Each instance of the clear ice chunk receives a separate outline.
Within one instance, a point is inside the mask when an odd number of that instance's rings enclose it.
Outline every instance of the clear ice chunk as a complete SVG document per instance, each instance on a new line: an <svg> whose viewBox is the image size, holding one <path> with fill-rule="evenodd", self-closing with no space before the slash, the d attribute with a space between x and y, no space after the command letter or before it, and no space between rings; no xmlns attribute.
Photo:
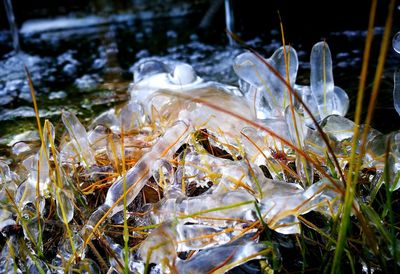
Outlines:
<svg viewBox="0 0 400 274"><path fill-rule="evenodd" d="M32 180L28 178L28 180L19 185L15 195L15 200L21 210L29 203L36 204L36 200L37 198L36 194L37 192L35 185L37 183L30 181ZM45 204L45 203L44 199L41 199L39 205L40 203L40 211L42 212L44 208Z"/></svg>
<svg viewBox="0 0 400 274"><path fill-rule="evenodd" d="M162 62L158 60L145 60L134 65L132 71L133 69L133 73L134 81L135 83L139 82L146 78L157 74L170 72L169 71L169 69L167 65Z"/></svg>
<svg viewBox="0 0 400 274"><path fill-rule="evenodd" d="M101 126L113 130L111 131L115 131L119 132L119 129L120 125L119 120L115 112L115 109L111 109L102 113L93 120L89 128L92 129L96 128L97 126ZM90 135L90 132L87 134ZM92 142L89 143L93 144Z"/></svg>
<svg viewBox="0 0 400 274"><path fill-rule="evenodd" d="M176 264L179 273L211 273L217 269L221 274L252 259L262 259L266 253L263 254L262 250L266 250L266 246L251 239L252 234L248 234L230 243L202 250L187 260L178 260Z"/></svg>
<svg viewBox="0 0 400 274"><path fill-rule="evenodd" d="M11 274L22 274L22 272L19 268L17 264L16 259L18 256L19 250L16 237L15 236L11 236L6 242L4 245L0 254L0 273Z"/></svg>
<svg viewBox="0 0 400 274"><path fill-rule="evenodd" d="M86 130L75 115L72 112L64 111L62 115L62 120L70 136L73 145L76 151L80 157L82 162L86 167L90 167L96 163L94 153L90 145L87 134Z"/></svg>
<svg viewBox="0 0 400 274"><path fill-rule="evenodd" d="M393 133L389 134L388 138L390 138L390 151L388 157L388 169L389 175L388 177L393 181L389 182L388 182L391 186L391 191L399 190L400 186L400 131L398 131Z"/></svg>
<svg viewBox="0 0 400 274"><path fill-rule="evenodd" d="M29 239L37 245L39 244L39 239L43 237L43 233L45 225L45 221L41 218L39 219L36 217L33 218L25 221L27 226L23 226L23 231L26 238ZM40 241L40 245L39 247L42 251L43 247L43 241Z"/></svg>
<svg viewBox="0 0 400 274"><path fill-rule="evenodd" d="M1 184L5 184L9 181L11 180L11 174L10 169L8 165L2 161L0 161L0 182Z"/></svg>
<svg viewBox="0 0 400 274"><path fill-rule="evenodd" d="M43 273L48 274L52 273L46 263L44 262L40 259L36 257L35 256L33 260L30 256L27 256L26 261L26 272L32 274L41 274ZM32 257L34 256L33 254Z"/></svg>
<svg viewBox="0 0 400 274"><path fill-rule="evenodd" d="M142 105L134 101L130 101L129 103L124 106L121 110L119 114L120 118L120 126L124 128L124 133L128 133L135 129L137 129L144 124L144 111Z"/></svg>
<svg viewBox="0 0 400 274"><path fill-rule="evenodd" d="M186 224L178 223L176 227L177 237L177 251L179 252L203 249L218 245L222 245L230 241L233 237L233 233L227 232L222 228L210 226L199 224Z"/></svg>
<svg viewBox="0 0 400 274"><path fill-rule="evenodd" d="M152 231L148 236L142 243L139 249L139 254L143 261L147 261L151 263L168 262L169 264L173 264L177 257L177 247L176 232L173 226L169 223L165 223L160 226Z"/></svg>
<svg viewBox="0 0 400 274"><path fill-rule="evenodd" d="M297 216L304 214L312 210L318 210L327 215L331 216L336 212L330 212L330 208L337 210L337 204L340 200L340 196L332 190L329 182L323 181L314 184L305 190L294 184L269 180L266 181L263 187L263 197L261 201L261 213L270 228L282 234L291 234L300 233L299 221Z"/></svg>
<svg viewBox="0 0 400 274"><path fill-rule="evenodd" d="M164 200L160 206L156 209L154 211L151 216L154 223L160 223L174 220L177 218L184 220L186 222L208 224L218 226L226 226L228 223L233 224L225 219L225 218L251 221L255 221L255 216L251 213L254 208L254 197L245 190L240 188L233 191L212 193L184 199L180 198L172 198Z"/></svg>
<svg viewBox="0 0 400 274"><path fill-rule="evenodd" d="M399 115L400 115L400 70L396 70L395 74L394 75L394 89L393 94L394 106ZM399 41L396 43L400 44L400 39L400 37L398 38ZM397 36L400 36L400 33L400 32L396 34L398 35ZM400 52L400 45L399 46L399 54Z"/></svg>
<svg viewBox="0 0 400 274"><path fill-rule="evenodd" d="M393 49L398 53L400 54L400 32L397 32L394 36L392 42Z"/></svg>
<svg viewBox="0 0 400 274"><path fill-rule="evenodd" d="M74 231L71 240L68 236L61 242L59 247L57 256L61 257L66 264L70 258L77 255L75 252L77 252L81 251L83 253L78 253L78 257L80 254L82 259L85 257L84 254L83 246L84 242L82 238L79 234Z"/></svg>
<svg viewBox="0 0 400 274"><path fill-rule="evenodd" d="M0 208L0 231L1 231L6 227L11 225L15 225L16 223L14 219L14 214L10 211L4 208Z"/></svg>
<svg viewBox="0 0 400 274"><path fill-rule="evenodd" d="M74 214L74 196L71 191L65 188L56 187L55 193L56 203L57 214L60 220L65 223L69 223L73 218Z"/></svg>
<svg viewBox="0 0 400 274"><path fill-rule="evenodd" d="M197 76L193 68L193 67L188 64L177 64L174 69L172 73L170 76L171 82L177 85L186 85L195 82Z"/></svg>
<svg viewBox="0 0 400 274"><path fill-rule="evenodd" d="M43 131L43 141L41 147L37 153L27 158L22 163L29 172L29 176L27 181L31 184L34 189L39 188L40 195L43 195L44 191L49 187L50 179L50 169L49 165L50 157L50 138L54 140L55 132L53 125L48 121L46 119L45 125Z"/></svg>
<svg viewBox="0 0 400 274"><path fill-rule="evenodd" d="M349 104L349 99L345 91L338 87L334 87L331 52L326 42L325 41L317 43L313 46L310 59L311 70L310 81L310 85L313 96L314 96L318 106L320 119L322 119L329 115L334 114L344 116L348 110Z"/></svg>
<svg viewBox="0 0 400 274"><path fill-rule="evenodd" d="M356 125L348 118L336 115L332 115L327 117L322 121L321 126L325 133L333 143L333 148L336 155L347 155L351 150L351 141L353 137L354 128Z"/></svg>
<svg viewBox="0 0 400 274"><path fill-rule="evenodd" d="M337 86L335 86L333 92L330 94L328 94L328 101L330 105L331 103L330 109L331 107L331 112L330 114L336 115L345 116L348 110L349 106L349 99L347 94L344 90Z"/></svg>
<svg viewBox="0 0 400 274"><path fill-rule="evenodd" d="M333 92L334 88L333 74L332 69L332 62L331 53L327 43L323 41L318 43L314 45L311 52L310 63L311 67L310 82L310 86L314 96L315 96L322 118L329 114L328 105L327 107L328 101L327 95Z"/></svg>
<svg viewBox="0 0 400 274"><path fill-rule="evenodd" d="M241 84L242 91L252 104L258 117L262 119L282 116L285 108L290 103L290 93L286 84L273 72L269 68L265 63L266 62L276 70L287 83L290 87L294 86L298 68L298 60L296 51L291 47L287 46L284 48L282 47L275 51L271 58L262 60L253 53L247 52L240 55L235 58L233 67L239 78L250 85ZM285 74L288 70L288 75Z"/></svg>
<svg viewBox="0 0 400 274"><path fill-rule="evenodd" d="M300 95L303 102L307 107L311 113L314 117L316 121L320 121L320 117L319 113L318 104L315 98L312 93L310 86L302 86L296 85L295 88L299 95ZM312 128L316 128L315 127L314 123L310 115L304 110L304 106L300 104L299 109L299 111L303 114L305 121L305 125Z"/></svg>
<svg viewBox="0 0 400 274"><path fill-rule="evenodd" d="M150 151L145 154L127 173L125 177L120 177L110 188L107 193L105 204L111 208L117 202L117 206L111 212L110 217L122 210L123 210L123 203L122 198L124 194L124 184L126 181L126 190L131 189L127 194L127 206L131 203L147 182L151 175L150 171L151 167L151 162L161 157L165 157L173 153L181 146L182 142L185 138L185 135L188 134L188 124L182 121L178 121L164 133L164 135L159 138L157 142Z"/></svg>
<svg viewBox="0 0 400 274"><path fill-rule="evenodd" d="M187 64L177 63L172 63L168 65L164 64L168 69L161 73L152 73L152 68L146 77L143 73L138 77L139 80L134 83L130 88L131 100L135 101L148 107L148 98L156 92L160 90L167 90L179 92L184 92L192 89L201 87L206 84L203 79L197 76L191 66ZM154 65L149 65L151 67ZM143 64L144 66L148 65Z"/></svg>

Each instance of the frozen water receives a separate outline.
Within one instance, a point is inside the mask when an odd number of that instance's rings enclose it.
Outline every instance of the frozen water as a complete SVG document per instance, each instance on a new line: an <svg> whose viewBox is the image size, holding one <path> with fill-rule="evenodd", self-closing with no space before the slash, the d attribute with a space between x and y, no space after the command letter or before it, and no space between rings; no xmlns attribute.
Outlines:
<svg viewBox="0 0 400 274"><path fill-rule="evenodd" d="M259 253L266 248L264 244L253 241L249 241L251 235L242 237L231 243L203 250L196 254L189 259L184 261L180 260L177 261L177 267L180 273L205 273L210 272L217 267L221 266L221 262L224 262L225 267L219 268L220 272L224 272L251 259L259 259L265 257Z"/></svg>
<svg viewBox="0 0 400 274"><path fill-rule="evenodd" d="M234 70L240 78L249 84L247 86L242 83L241 87L244 94L252 101L256 102L254 107L258 118L270 118L283 116L284 110L289 103L289 91L285 83L275 75L264 62L266 62L273 67L280 76L287 81L289 86L293 87L296 78L298 66L297 53L292 47L281 47L267 60L262 60L254 54L249 52L244 53L235 58L234 63ZM285 75L287 70L290 75ZM286 71L286 62L288 65Z"/></svg>
<svg viewBox="0 0 400 274"><path fill-rule="evenodd" d="M393 49L398 53L400 54L400 32L397 32L394 36L392 42Z"/></svg>
<svg viewBox="0 0 400 274"><path fill-rule="evenodd" d="M71 258L76 250L81 261L73 266L81 268L80 263L98 269L95 263L85 258L89 254L82 245L89 235L100 236L97 244L101 247L105 244L116 253L106 258L110 273L123 271L118 261L123 261L123 250L120 242L109 236L108 225L122 224L123 196L127 196L128 210L140 214L128 214L129 226L145 226L147 237L135 230L132 240L141 242L140 248L131 250L129 256L130 271L144 272L145 260L158 265L154 268L167 273L168 264L179 272L207 272L224 263L220 271L225 271L252 258L261 258L266 245L257 243L258 219L262 218L269 228L283 234L300 233L299 216L313 210L328 216L335 215L342 197L326 179L322 179L311 164L290 146L284 144L269 134L277 134L305 152L315 156L325 170L326 148L308 114L297 99L290 104L290 93L286 84L266 66L265 62L272 66L303 100L324 130L338 155L347 155L355 124L344 117L348 107L348 97L342 89L334 86L330 51L324 41L314 46L311 58L311 86L300 86L295 84L298 67L297 53L292 47L281 47L268 59L261 59L249 52L239 55L235 60L235 70L239 78L239 88L207 81L197 75L194 67L183 63L156 58L144 60L133 66L134 80L130 88L131 99L124 106L106 111L95 119L87 131L75 115L65 111L61 117L69 135L61 140L60 153L49 149L49 142L55 139L53 126L45 127L44 141L37 153L30 152L33 148L16 140L15 155L30 155L23 161L25 167L18 180L4 165L2 181L13 181L15 188L12 192L18 205L27 216L36 210L36 186L47 190L41 194L56 200L56 216L72 227L74 249L68 238L60 242L54 266L65 266L63 260ZM395 177L399 170L399 135L385 136L372 131L368 139L368 149L365 161L382 169L382 147L388 138L392 138L391 154L389 158L391 177ZM91 213L86 209L74 213L74 203L93 203L92 195L97 195L110 185L103 202L83 224L77 218ZM74 52L65 52L57 60L66 75L73 75L79 63L74 57ZM4 207L0 227L15 224L13 211ZM85 189L83 201L75 199L72 182ZM90 76L76 79L78 85L85 89ZM142 204L153 199L151 192L157 191L159 203ZM211 49L205 49L197 55L192 55L193 60L202 60L202 54ZM61 177L57 184L49 184L49 180L57 174ZM123 154L125 155L127 174L121 172ZM115 54L117 49L113 47L103 54ZM42 213L46 200L42 198L39 205ZM190 254L190 258L183 261L181 252ZM108 220L103 223L98 223L109 211ZM32 228L39 226L33 215ZM32 230L35 240L41 231ZM394 181L392 188L397 189L400 184ZM176 54L179 49L172 49L170 55ZM55 160L60 160L60 165L55 167ZM267 133L261 126L272 131Z"/></svg>
<svg viewBox="0 0 400 274"><path fill-rule="evenodd" d="M394 106L399 115L400 115L400 70L397 70L394 75L394 87L393 96ZM400 38L399 39L400 41Z"/></svg>
<svg viewBox="0 0 400 274"><path fill-rule="evenodd" d="M70 138L75 149L75 150L81 158L83 163L88 167L95 163L94 153L91 148L89 142L86 130L84 127L73 113L65 111L62 116L62 120L70 136Z"/></svg>
<svg viewBox="0 0 400 274"><path fill-rule="evenodd" d="M327 100L326 95L331 92L333 92L334 85L333 82L332 63L331 54L328 46L326 42L319 42L313 46L310 59L311 69L310 83L311 89L316 99L320 105L326 104Z"/></svg>
<svg viewBox="0 0 400 274"><path fill-rule="evenodd" d="M57 214L60 220L65 223L69 223L72 219L74 215L74 196L72 192L67 189L61 189L61 188L57 186L55 192L56 192L54 197L56 198Z"/></svg>
<svg viewBox="0 0 400 274"><path fill-rule="evenodd" d="M3 273L11 274L13 273L22 274L22 272L18 267L18 266L16 262L16 258L18 257L18 253L19 249L16 237L15 236L11 236L6 242L4 245L0 254L0 272Z"/></svg>
<svg viewBox="0 0 400 274"><path fill-rule="evenodd" d="M147 153L127 172L126 176L120 177L110 188L107 193L105 204L111 208L114 204L118 205L111 211L110 217L123 209L123 204L121 198L124 194L124 189L123 184L126 183L126 190L131 189L127 194L127 206L131 203L147 182L147 179L151 177L150 168L151 168L150 163L158 158L163 157L174 152L178 148L179 148L185 138L188 129L188 125L184 122L180 121L166 131L162 138L155 144L151 150Z"/></svg>

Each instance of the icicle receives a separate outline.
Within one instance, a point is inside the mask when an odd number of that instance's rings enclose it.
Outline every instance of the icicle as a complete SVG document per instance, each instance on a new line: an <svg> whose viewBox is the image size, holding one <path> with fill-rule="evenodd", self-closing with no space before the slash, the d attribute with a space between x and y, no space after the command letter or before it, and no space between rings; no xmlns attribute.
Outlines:
<svg viewBox="0 0 400 274"><path fill-rule="evenodd" d="M81 159L83 164L87 167L92 166L95 162L94 153L90 145L85 128L83 126L79 121L75 115L65 110L62 115L62 120L70 136L74 148L79 155Z"/></svg>

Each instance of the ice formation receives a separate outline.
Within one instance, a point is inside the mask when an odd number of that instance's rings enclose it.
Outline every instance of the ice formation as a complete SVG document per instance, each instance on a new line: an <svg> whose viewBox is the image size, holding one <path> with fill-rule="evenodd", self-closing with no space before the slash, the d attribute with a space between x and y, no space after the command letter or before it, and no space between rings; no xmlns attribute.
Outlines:
<svg viewBox="0 0 400 274"><path fill-rule="evenodd" d="M297 52L291 47L281 47L267 60L251 52L242 53L234 59L234 69L239 78L238 87L203 81L189 64L148 60L134 65L134 81L130 89L131 100L122 108L109 110L95 119L87 130L72 112L64 112L62 117L67 133L59 147L55 147L54 127L47 120L44 127L41 148L22 162L18 175L0 162L2 192L0 198L5 203L14 198L17 208L6 206L1 207L1 229L20 222L27 239L36 243L31 247L35 254L44 249L40 239L46 225L42 216L36 213L48 210L45 205L49 200L55 200L57 216L67 228L68 237L59 243L57 254L51 263L61 271L68 267L87 271L99 269L97 263L107 266L110 271L123 271L124 251L112 235L107 235L106 225L121 225L123 221L122 211L128 211L129 222L134 227L129 235L140 240L136 248L129 250L129 272L142 272L153 263L152 271L176 271L180 273L203 273L211 271L223 272L253 259L265 259L275 250L259 240L260 232L268 228L282 234L300 233L299 215L315 210L329 217L337 213L341 202L344 183L337 174L339 169L344 169L351 150L351 141L355 124L345 117L349 104L348 96L342 89L334 85L331 55L327 42L319 42L313 48L311 54L311 77L309 86L296 85L298 65ZM389 171L395 179L400 170L400 132L387 136L371 129L368 138L367 150L363 163L364 168L375 167L382 172L384 164L385 143L390 138ZM100 243L113 251L113 256L95 261L85 256L92 238L99 238ZM95 194L98 207L94 212L75 209L80 202L74 193L79 193L88 200ZM12 248L18 253L18 242L9 238L1 253L0 267L20 268L12 261L5 265L5 255ZM324 131L340 165L334 166L318 127ZM29 257L26 261L33 269L47 269L50 263ZM157 193L157 199L145 202L146 187ZM83 224L73 221L76 214L87 217ZM387 182L394 190L400 187L400 182ZM398 94L398 75L395 86L395 99ZM104 188L108 189L105 196L99 192ZM17 214L23 214L24 222Z"/></svg>

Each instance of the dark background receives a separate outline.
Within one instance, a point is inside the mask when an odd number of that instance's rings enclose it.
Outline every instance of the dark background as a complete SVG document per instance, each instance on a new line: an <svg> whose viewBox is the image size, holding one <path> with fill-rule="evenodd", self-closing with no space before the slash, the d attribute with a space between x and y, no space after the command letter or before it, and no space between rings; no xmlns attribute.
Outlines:
<svg viewBox="0 0 400 274"><path fill-rule="evenodd" d="M232 5L234 10L237 30L246 30L245 35L257 35L279 26L277 11L279 10L285 27L286 33L294 36L311 32L318 36L323 36L327 32L334 30L353 29L366 29L371 1L365 0L339 0L333 1L311 0L307 1L285 0L233 0ZM155 6L178 6L188 2L195 7L194 11L200 20L211 4L219 1L222 3L216 14L210 27L214 28L223 28L224 17L223 0L194 0L190 1L174 0L152 0L148 1L140 0L122 0L118 1L90 0L12 0L16 21L19 26L28 19L41 18L49 18L67 14L84 15L92 14L101 15L122 12L133 12L138 9L143 10L150 9ZM378 25L383 25L385 21L389 0L379 0L376 21ZM0 5L0 29L7 29L8 25L4 9L4 5ZM396 8L394 24L399 25L399 9Z"/></svg>

